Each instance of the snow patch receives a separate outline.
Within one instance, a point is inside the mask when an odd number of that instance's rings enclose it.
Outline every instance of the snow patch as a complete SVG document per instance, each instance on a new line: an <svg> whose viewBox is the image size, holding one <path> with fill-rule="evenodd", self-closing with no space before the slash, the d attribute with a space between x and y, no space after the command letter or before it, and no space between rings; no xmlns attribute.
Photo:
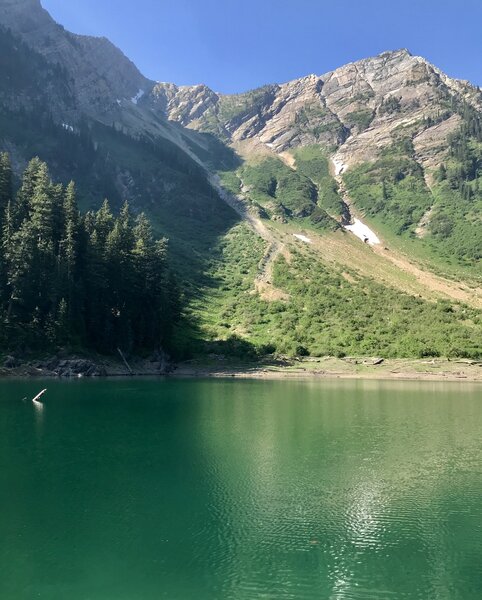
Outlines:
<svg viewBox="0 0 482 600"><path fill-rule="evenodd" d="M367 226L358 219L355 218L353 224L344 226L345 229L351 232L360 239L366 243L370 245L376 245L381 243L380 240L374 232Z"/></svg>
<svg viewBox="0 0 482 600"><path fill-rule="evenodd" d="M138 92L131 100L133 104L137 105L139 101L145 94L145 92L141 89L140 88Z"/></svg>
<svg viewBox="0 0 482 600"><path fill-rule="evenodd" d="M335 159L333 159L333 163L335 170L335 176L339 176L340 175L345 171L346 165L342 161Z"/></svg>
<svg viewBox="0 0 482 600"><path fill-rule="evenodd" d="M72 132L74 132L74 127L71 125L66 123L62 123L62 127L66 130Z"/></svg>
<svg viewBox="0 0 482 600"><path fill-rule="evenodd" d="M122 104L120 99L117 99L116 101L119 106L121 106L121 104Z"/></svg>
<svg viewBox="0 0 482 600"><path fill-rule="evenodd" d="M301 234L293 234L294 237L305 243L312 244L312 240L306 236L305 236Z"/></svg>

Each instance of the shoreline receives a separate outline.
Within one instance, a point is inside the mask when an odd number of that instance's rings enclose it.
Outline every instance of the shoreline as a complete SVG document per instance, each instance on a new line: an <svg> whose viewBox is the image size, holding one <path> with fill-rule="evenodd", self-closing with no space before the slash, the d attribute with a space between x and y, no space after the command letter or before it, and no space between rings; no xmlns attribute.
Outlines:
<svg viewBox="0 0 482 600"><path fill-rule="evenodd" d="M467 367L453 371L438 370L433 372L412 370L393 371L386 369L380 369L376 371L364 370L322 370L284 367L272 369L264 367L238 368L226 368L204 367L192 368L180 367L167 376L171 378L208 378L219 379L223 378L263 380L331 380L342 379L347 380L412 381L473 383L482 383L482 365L474 368Z"/></svg>
<svg viewBox="0 0 482 600"><path fill-rule="evenodd" d="M385 359L378 357L349 357L341 358L329 357L285 358L257 364L230 361L222 356L212 356L210 360L197 360L187 361L178 365L172 376L177 377L194 377L280 380L285 379L311 379L315 380L328 379L414 381L441 381L482 383L482 361L463 359L450 360L445 358L411 359Z"/></svg>
<svg viewBox="0 0 482 600"><path fill-rule="evenodd" d="M133 360L131 364L132 370L116 360L96 358L89 360L81 359L83 371L77 372L71 369L61 372L36 363L26 363L10 368L0 368L0 379L62 379L85 378L89 379L139 377L191 378L281 380L310 379L314 380L329 379L453 382L482 383L482 362L466 360L428 359L412 359L332 358L280 359L256 363L236 361L217 356L206 359L198 359L167 365L144 360ZM79 359L70 359L68 364L79 363Z"/></svg>

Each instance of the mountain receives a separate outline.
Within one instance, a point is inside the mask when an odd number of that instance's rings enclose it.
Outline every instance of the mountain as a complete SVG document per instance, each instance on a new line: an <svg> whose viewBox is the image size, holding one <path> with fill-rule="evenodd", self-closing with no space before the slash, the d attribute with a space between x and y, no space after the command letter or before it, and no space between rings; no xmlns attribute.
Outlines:
<svg viewBox="0 0 482 600"><path fill-rule="evenodd" d="M84 209L98 208L106 196L117 209L128 199L136 211L145 210L155 215L160 233L172 238L172 245L182 265L187 264L190 272L203 272L204 250L235 221L235 214L214 192L207 180L205 167L191 149L209 155L213 163L233 163L232 153L209 136L188 131L153 114L143 105L140 89L147 92L152 85L121 52L107 40L72 34L56 23L37 0L0 0L0 149L10 153L16 175L20 176L29 160L36 155L48 163L54 177L66 183L73 177L79 186L81 204ZM192 234L202 228L204 236Z"/></svg>
<svg viewBox="0 0 482 600"><path fill-rule="evenodd" d="M74 34L67 31L53 20L50 15L41 5L40 0L0 0L0 25L20 40L52 69L57 69L58 85L64 89L61 94L49 93L49 111L55 122L74 127L83 119L87 117L106 126L112 126L133 136L148 135L165 138L189 150L178 128L169 123L165 118L158 118L143 102L156 84L143 76L132 62L115 46L108 39ZM38 86L37 93L44 93L44 86Z"/></svg>
<svg viewBox="0 0 482 600"><path fill-rule="evenodd" d="M481 258L479 174L482 162L480 147L480 117L482 109L482 92L468 82L451 79L426 60L402 49L352 63L321 76L312 75L281 85L270 85L239 95L218 95L205 86L181 87L160 83L153 88L147 100L158 113L193 130L212 133L232 146L248 161L257 155L254 178L259 185L253 191L253 172L245 167L238 171L239 190L243 190L243 181L248 181L245 191L273 217L306 216L310 204L325 207L330 216L350 221L358 210L366 217L374 219L373 226L387 229L386 234L425 237L432 242L434 259L450 262L455 255L460 265L475 266ZM308 190L300 195L305 198L294 208L278 201L256 174L269 171L272 179L278 181L273 170L286 171L279 162L274 169L273 158L279 158L291 168L296 167L296 153L303 148L315 148L329 160L330 171L338 185L328 186L331 197L333 188L339 193L341 205L332 199L327 205ZM443 177L447 167L449 184L439 185L441 165ZM264 156L264 166L260 167L260 156ZM354 215L349 216L350 204Z"/></svg>
<svg viewBox="0 0 482 600"><path fill-rule="evenodd" d="M6 27L19 34L25 43L46 58L48 62L61 65L69 79L76 102L72 110L72 116L86 113L102 120L110 119L118 113L117 98L124 102L129 98L135 98L143 91L148 91L153 86L122 53L106 39L72 34L56 23L42 7L39 0L3 0L0 4L0 22Z"/></svg>
<svg viewBox="0 0 482 600"><path fill-rule="evenodd" d="M187 307L177 340L182 350L246 355L267 351L319 354L449 355L475 357L481 355L482 162L481 91L470 83L451 79L424 59L402 49L349 64L324 75L311 75L283 84L272 84L238 95L221 95L204 85L184 86L147 80L124 54L106 39L72 34L56 23L37 0L0 0L0 149L9 152L17 176L34 155L47 162L56 180L76 179L82 209L98 208L106 196L116 208L127 199L135 212L147 211L159 233L169 238L173 262L181 278Z"/></svg>
<svg viewBox="0 0 482 600"><path fill-rule="evenodd" d="M428 161L429 149L442 150L448 134L456 129L460 121L453 107L466 103L478 110L482 110L482 95L479 89L466 82L451 79L421 57L413 56L406 49L387 53L347 65L321 76L312 75L281 85L271 85L243 94L226 96L215 93L205 86L179 87L169 84L158 83L152 90L150 101L166 117L197 130L213 132L232 142L251 140L280 152L307 145L317 144L337 149L347 165L353 164L374 158L379 150L391 142L395 131L401 127L413 128L415 136L428 129L422 121L428 119L448 121L444 128L434 126L416 142L422 161Z"/></svg>

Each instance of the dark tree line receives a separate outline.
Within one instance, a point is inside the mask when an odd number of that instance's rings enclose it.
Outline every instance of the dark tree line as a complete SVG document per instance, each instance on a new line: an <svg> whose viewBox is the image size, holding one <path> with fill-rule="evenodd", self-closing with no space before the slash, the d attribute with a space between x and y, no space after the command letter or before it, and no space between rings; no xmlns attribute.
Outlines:
<svg viewBox="0 0 482 600"><path fill-rule="evenodd" d="M47 165L38 159L33 159L26 169L17 193L13 193L12 171L8 155L0 154L0 343L2 348L32 350L62 346L91 348L101 352L112 353L118 347L128 351L148 350L170 346L174 326L180 315L180 303L178 289L167 259L167 245L165 240L155 240L149 221L143 213L134 219L126 202L117 217L113 215L106 200L98 211L81 215L78 210L74 182L65 187L51 181Z"/></svg>
<svg viewBox="0 0 482 600"><path fill-rule="evenodd" d="M462 118L462 123L460 129L450 137L449 144L450 156L458 163L447 170L443 164L440 168L438 175L439 180L447 179L452 189L458 189L465 199L470 200L474 193L474 188L466 184L478 179L482 171L482 155L478 146L482 141L482 121L480 116L471 106L465 106L460 111ZM478 183L476 180L475 192L478 192Z"/></svg>
<svg viewBox="0 0 482 600"><path fill-rule="evenodd" d="M449 155L452 160L450 165L441 164L436 173L436 178L439 182L446 181L451 190L458 190L463 200L470 201L475 197L479 199L481 192L479 179L482 173L482 153L479 146L482 141L482 120L479 113L469 105L462 105L458 107L458 112L462 119L460 128L449 137Z"/></svg>

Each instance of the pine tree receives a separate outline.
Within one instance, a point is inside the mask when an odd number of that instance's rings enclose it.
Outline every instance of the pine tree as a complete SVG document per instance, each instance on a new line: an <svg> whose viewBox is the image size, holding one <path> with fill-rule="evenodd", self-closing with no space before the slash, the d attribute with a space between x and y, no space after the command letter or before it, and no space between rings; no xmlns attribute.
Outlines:
<svg viewBox="0 0 482 600"><path fill-rule="evenodd" d="M107 237L112 229L114 224L114 220L108 201L105 199L101 207L95 214L95 230L97 234L99 244L103 245L106 243Z"/></svg>
<svg viewBox="0 0 482 600"><path fill-rule="evenodd" d="M12 246L12 242L14 231L12 211L12 202L9 201L3 214L1 225L0 250L0 307L4 310L6 310L6 304L9 297L9 280L8 276L9 272L9 264L11 260Z"/></svg>
<svg viewBox="0 0 482 600"><path fill-rule="evenodd" d="M79 276L81 244L80 225L80 216L77 206L75 184L71 181L65 191L62 209L62 230L58 253L58 259L60 270L62 300L66 304L61 307L67 311L63 323L68 330L66 338L70 339L74 331L81 329L81 309L83 300L82 287Z"/></svg>
<svg viewBox="0 0 482 600"><path fill-rule="evenodd" d="M39 250L44 252L53 253L53 249L55 214L55 210L54 191L51 183L47 165L42 163L36 174L36 178L30 202L30 220L37 236Z"/></svg>
<svg viewBox="0 0 482 600"><path fill-rule="evenodd" d="M130 351L133 341L132 329L133 293L133 287L132 252L134 244L134 238L131 215L127 201L122 208L119 216L115 221L114 226L107 238L106 245L106 257L110 266L109 273L109 295L111 306L113 338L112 342Z"/></svg>
<svg viewBox="0 0 482 600"><path fill-rule="evenodd" d="M165 240L156 241L147 217L141 214L134 222L127 202L122 208L118 217L114 219L107 200L97 212L88 212L82 219L77 208L75 185L71 182L65 190L61 185L52 183L47 166L35 158L26 168L16 200L12 201L10 194L4 194L5 201L0 232L0 317L4 323L0 333L0 342L35 349L52 347L79 342L100 351L115 352L117 346L127 351L156 348L169 343L173 324L179 316L179 295L167 261L167 248ZM3 154L0 158L0 189L8 189L9 175L8 159Z"/></svg>
<svg viewBox="0 0 482 600"><path fill-rule="evenodd" d="M142 213L136 220L136 225L134 230L133 262L135 278L135 285L134 290L135 294L134 305L137 309L134 319L136 333L140 344L155 347L159 345L161 336L159 318L161 307L166 302L163 298L164 258L160 259L158 248L154 239L151 226L146 216Z"/></svg>
<svg viewBox="0 0 482 600"><path fill-rule="evenodd" d="M9 294L7 314L7 319L14 317L20 322L27 316L36 304L38 293L38 282L39 271L36 261L36 237L34 229L30 221L24 221L20 229L14 232L12 236L7 264Z"/></svg>
<svg viewBox="0 0 482 600"><path fill-rule="evenodd" d="M63 229L59 252L64 259L66 267L69 286L73 285L75 279L79 248L79 231L80 215L77 207L75 186L74 182L70 182L65 192L65 196L63 206Z"/></svg>
<svg viewBox="0 0 482 600"><path fill-rule="evenodd" d="M9 156L2 152L0 155L0 319L4 319L4 310L7 293L7 273L6 258L7 248L3 241L5 237L9 240L10 236L9 232L12 195L12 171Z"/></svg>
<svg viewBox="0 0 482 600"><path fill-rule="evenodd" d="M18 227L25 219L28 219L30 214L30 205L31 201L37 181L38 174L42 164L39 158L34 158L29 163L23 175L21 188L18 192L15 204L15 221Z"/></svg>
<svg viewBox="0 0 482 600"><path fill-rule="evenodd" d="M9 156L5 153L0 153L0 220L8 204L12 199L12 170Z"/></svg>

